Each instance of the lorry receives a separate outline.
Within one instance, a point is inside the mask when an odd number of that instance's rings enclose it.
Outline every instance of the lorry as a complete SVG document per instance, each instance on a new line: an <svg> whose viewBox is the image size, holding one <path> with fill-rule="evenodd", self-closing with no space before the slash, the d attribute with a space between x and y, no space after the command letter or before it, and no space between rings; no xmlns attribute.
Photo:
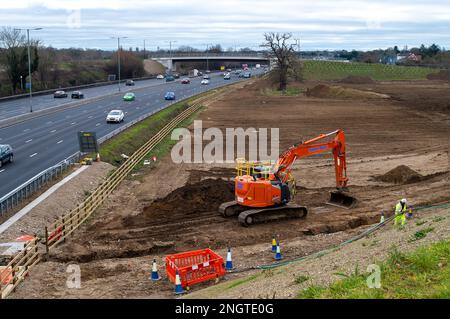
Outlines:
<svg viewBox="0 0 450 319"><path fill-rule="evenodd" d="M190 71L189 72L188 76L190 77L194 77L198 76L198 70L196 69L194 69Z"/></svg>

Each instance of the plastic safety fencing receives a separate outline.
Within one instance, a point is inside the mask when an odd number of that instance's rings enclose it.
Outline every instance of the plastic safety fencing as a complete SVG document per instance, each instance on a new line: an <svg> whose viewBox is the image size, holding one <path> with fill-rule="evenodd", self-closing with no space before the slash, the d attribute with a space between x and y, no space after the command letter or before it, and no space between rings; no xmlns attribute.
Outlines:
<svg viewBox="0 0 450 319"><path fill-rule="evenodd" d="M79 151L64 160L53 166L41 172L29 180L7 194L0 198L0 216L2 216L7 212L11 210L18 205L28 198L41 188L62 175L70 166L79 161L82 155Z"/></svg>
<svg viewBox="0 0 450 319"><path fill-rule="evenodd" d="M210 249L205 249L201 250L191 251L166 256L166 272L167 276L171 282L175 283L177 271L179 273L182 287L186 287L209 280L216 279L225 275L224 262L223 258Z"/></svg>
<svg viewBox="0 0 450 319"><path fill-rule="evenodd" d="M65 240L65 238L73 233L104 201L115 189L126 176L133 170L136 165L142 161L147 154L171 132L180 123L188 118L200 108L203 101L211 98L207 95L196 100L192 105L173 119L133 154L118 168L93 192L81 203L73 210L59 218L56 222L45 228L45 244L47 252L56 245Z"/></svg>
<svg viewBox="0 0 450 319"><path fill-rule="evenodd" d="M38 237L27 243L24 243L24 249L19 252L6 266L0 266L0 299L3 299L7 297L27 275L29 271L29 269L40 261L39 244L40 239Z"/></svg>

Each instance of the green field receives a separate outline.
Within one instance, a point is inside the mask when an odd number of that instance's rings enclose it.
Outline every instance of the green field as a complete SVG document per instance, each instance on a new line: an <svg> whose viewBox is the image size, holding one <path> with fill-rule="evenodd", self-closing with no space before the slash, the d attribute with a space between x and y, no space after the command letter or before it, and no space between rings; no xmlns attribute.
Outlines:
<svg viewBox="0 0 450 319"><path fill-rule="evenodd" d="M394 299L401 298L439 298L450 299L450 240L444 240L428 246L421 247L410 253L402 253L395 249L391 251L388 259L384 262L380 264L381 272L381 288L369 288L366 281L368 275L357 269L350 275L345 278L334 283L327 287L319 286L311 286L300 292L297 298L340 299L348 299L361 298L365 299L382 298Z"/></svg>
<svg viewBox="0 0 450 319"><path fill-rule="evenodd" d="M325 61L305 61L304 64L303 75L306 80L339 80L351 75L358 76L368 76L375 80L387 81L390 80L426 80L426 76L431 73L436 73L440 70L430 68L402 66L378 64L360 63L349 63Z"/></svg>

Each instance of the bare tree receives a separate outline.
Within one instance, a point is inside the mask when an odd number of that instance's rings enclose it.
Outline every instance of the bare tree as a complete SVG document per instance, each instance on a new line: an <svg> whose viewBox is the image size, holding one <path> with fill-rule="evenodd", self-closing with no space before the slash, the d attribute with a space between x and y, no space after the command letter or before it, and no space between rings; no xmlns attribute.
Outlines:
<svg viewBox="0 0 450 319"><path fill-rule="evenodd" d="M288 72L290 65L293 60L294 56L294 51L295 43L289 43L290 38L291 40L292 34L290 33L264 33L265 43L261 46L269 48L269 56L276 58L279 74L279 90L286 90L287 84Z"/></svg>
<svg viewBox="0 0 450 319"><path fill-rule="evenodd" d="M0 32L0 44L4 49L5 53L0 62L5 65L8 77L10 81L13 93L14 93L22 78L26 78L28 74L27 44L25 36L19 30L8 27L4 27ZM32 50L31 67L31 74L37 69L39 60L38 56L37 47L40 41L32 40L30 44L33 48Z"/></svg>

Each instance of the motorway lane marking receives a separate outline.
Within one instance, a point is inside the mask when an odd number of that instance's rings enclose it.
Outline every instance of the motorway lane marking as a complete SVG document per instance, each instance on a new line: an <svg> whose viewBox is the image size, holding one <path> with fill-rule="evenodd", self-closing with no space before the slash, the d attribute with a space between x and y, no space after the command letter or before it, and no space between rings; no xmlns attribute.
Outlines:
<svg viewBox="0 0 450 319"><path fill-rule="evenodd" d="M28 143L32 141L32 139L28 139L30 140L25 141L25 143Z"/></svg>
<svg viewBox="0 0 450 319"><path fill-rule="evenodd" d="M90 119L94 117L92 115L87 118Z"/></svg>
<svg viewBox="0 0 450 319"><path fill-rule="evenodd" d="M59 144L63 142L63 140L61 140L56 143Z"/></svg>
<svg viewBox="0 0 450 319"><path fill-rule="evenodd" d="M33 157L39 153L35 153L29 156L31 157L29 158Z"/></svg>
<svg viewBox="0 0 450 319"><path fill-rule="evenodd" d="M76 122L72 122L71 125L77 124L76 123Z"/></svg>
<svg viewBox="0 0 450 319"><path fill-rule="evenodd" d="M102 124L98 123L97 122L96 126L100 126Z"/></svg>
<svg viewBox="0 0 450 319"><path fill-rule="evenodd" d="M24 132L26 132L30 130L29 128L28 128L23 131Z"/></svg>
<svg viewBox="0 0 450 319"><path fill-rule="evenodd" d="M0 172L1 174L4 170L5 172L5 169L1 169Z"/></svg>
<svg viewBox="0 0 450 319"><path fill-rule="evenodd" d="M56 129L55 129L51 131L49 132L52 133L56 132Z"/></svg>
<svg viewBox="0 0 450 319"><path fill-rule="evenodd" d="M47 124L52 124L53 122L52 121L48 121L48 122L45 123Z"/></svg>

